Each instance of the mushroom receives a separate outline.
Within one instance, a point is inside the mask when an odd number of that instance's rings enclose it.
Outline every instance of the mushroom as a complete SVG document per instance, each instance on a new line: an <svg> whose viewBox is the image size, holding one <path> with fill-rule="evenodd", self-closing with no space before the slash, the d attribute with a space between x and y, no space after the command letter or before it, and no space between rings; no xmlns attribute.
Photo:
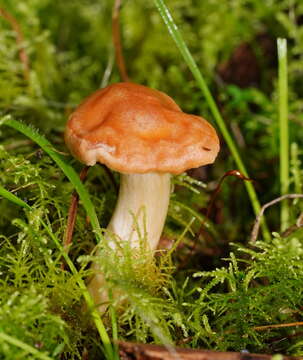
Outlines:
<svg viewBox="0 0 303 360"><path fill-rule="evenodd" d="M156 250L164 225L168 208L171 187L170 182L171 174L179 174L190 168L194 168L214 162L219 150L219 141L215 130L206 120L200 117L183 113L177 104L167 95L162 92L134 83L123 82L111 85L92 94L72 113L68 121L65 132L65 141L72 154L79 160L85 164L91 166L99 162L121 174L119 195L114 212L107 228L110 232L115 234L119 241L129 241L132 248L137 248L141 242L138 233L142 233L146 230L147 243L151 251ZM97 303L104 298L98 290L104 282L102 274L96 274L90 283L89 288ZM110 240L110 246L115 249L115 242ZM137 228L133 225L136 218ZM145 216L139 216L143 210Z"/></svg>

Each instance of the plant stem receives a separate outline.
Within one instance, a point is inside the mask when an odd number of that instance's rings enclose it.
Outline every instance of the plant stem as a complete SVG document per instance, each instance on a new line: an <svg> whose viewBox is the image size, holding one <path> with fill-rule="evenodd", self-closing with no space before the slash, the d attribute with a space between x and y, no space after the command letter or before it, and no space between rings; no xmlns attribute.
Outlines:
<svg viewBox="0 0 303 360"><path fill-rule="evenodd" d="M289 141L288 118L288 91L287 68L287 40L279 38L277 41L278 53L278 70L279 76L278 80L279 100L279 118L280 160L280 192L281 196L287 194L289 191ZM288 202L283 202L281 205L281 231L284 231L289 225L289 207Z"/></svg>
<svg viewBox="0 0 303 360"><path fill-rule="evenodd" d="M77 192L75 191L74 191L71 198L71 202L69 207L68 214L66 229L64 235L63 245L64 249L68 252L69 247L72 242L72 240L74 229L77 213L79 200L79 196ZM81 170L80 175L80 179L83 183L85 181L88 171L90 167L86 166Z"/></svg>
<svg viewBox="0 0 303 360"><path fill-rule="evenodd" d="M261 331L271 329L279 328L292 327L303 326L303 322L292 322L294 323L276 324L260 326L256 326L252 328L257 331Z"/></svg>
<svg viewBox="0 0 303 360"><path fill-rule="evenodd" d="M250 242L253 243L257 240L258 233L259 229L260 222L265 210L269 207L274 205L277 203L282 201L286 199L292 199L303 198L303 194L285 194L263 205L260 212L256 218L255 223L252 230Z"/></svg>
<svg viewBox="0 0 303 360"><path fill-rule="evenodd" d="M227 144L237 166L240 171L245 177L249 177L246 169L235 143L228 130L212 95L203 77L184 40L163 0L153 0L168 29L179 50L202 91L213 116ZM255 190L251 182L244 182L253 208L256 215L259 214L261 207ZM270 240L270 235L264 220L262 226L263 235L266 240Z"/></svg>
<svg viewBox="0 0 303 360"><path fill-rule="evenodd" d="M126 68L122 49L121 39L120 24L119 18L121 6L122 4L122 0L115 0L113 9L112 18L112 24L113 44L114 44L116 60L117 64L120 74L121 78L124 82L128 82L130 80L129 79Z"/></svg>
<svg viewBox="0 0 303 360"><path fill-rule="evenodd" d="M4 18L10 23L11 27L16 34L16 42L19 49L19 58L22 64L24 77L26 81L29 81L30 75L29 61L28 56L25 50L24 43L24 37L19 24L15 17L6 10L4 8L0 7L0 15Z"/></svg>

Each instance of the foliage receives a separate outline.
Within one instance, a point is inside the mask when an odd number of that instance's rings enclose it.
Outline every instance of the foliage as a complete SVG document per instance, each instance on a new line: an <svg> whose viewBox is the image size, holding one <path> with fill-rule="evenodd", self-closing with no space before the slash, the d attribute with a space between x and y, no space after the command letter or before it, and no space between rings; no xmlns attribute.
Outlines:
<svg viewBox="0 0 303 360"><path fill-rule="evenodd" d="M99 333L95 328L91 309L85 305L83 289L79 284L91 276L88 263L93 260L99 264L109 281L103 290L109 293L108 310L102 319L108 334L114 337L116 325L119 339L123 340L210 349L303 355L300 326L275 328L269 326L302 322L303 240L302 229L287 235L275 233L271 241L247 244L254 216L242 182L228 179L215 199L210 218L206 218L205 211L220 176L236 166L224 145L215 167L196 170L176 177L161 247L155 258L141 249L135 256L126 245L121 258L108 247L99 255L97 242L98 222L89 222L86 216L96 213L102 228L106 226L114 207L117 194L113 180L103 168L97 166L90 170L83 191L69 255L76 267L74 272L68 268L54 239L63 239L71 194L78 179L73 169L79 172L81 166L67 155L62 134L67 116L81 99L103 84L120 80L114 64L110 20L111 2L31 0L26 2L4 0L1 5L17 19L25 39L24 48L29 57L29 79L24 78L24 68L19 58L20 45L10 24L0 16L0 113L9 116L16 126L3 126L8 116L1 117L0 136L0 186L21 199L14 202L5 190L0 192L0 358L9 359L81 359L88 351L90 359L99 358L103 352ZM265 52L261 40L265 36L272 45L278 36L288 38L289 112L290 141L290 192L302 193L303 184L302 155L302 67L303 33L302 26L303 6L300 1L282 1L246 0L222 1L166 0L168 5L200 70L217 101L228 128L235 139L262 204L278 196L280 187L277 165L279 150L277 67L275 50ZM131 80L166 91L186 110L212 119L206 103L182 60L153 3L134 0L124 2L121 13L123 45ZM222 68L228 67L236 49L244 43L250 46L258 66L258 79L245 87L223 77ZM302 211L303 203L294 199L289 205L289 223L294 224ZM266 215L270 228L276 231L280 230L279 208L275 207ZM19 120L36 128L51 142L49 146L34 130L22 131ZM22 201L31 208L18 206ZM115 182L119 181L117 174L113 174Z"/></svg>
<svg viewBox="0 0 303 360"><path fill-rule="evenodd" d="M302 302L302 293L299 285L302 280L302 242L296 236L286 240L277 236L270 245L260 241L252 248L239 247L237 251L241 257L238 258L231 252L228 266L208 272L195 273L193 277L201 277L202 281L199 285L199 296L193 307L192 319L197 319L197 315L206 316L211 324L211 331L208 335L207 344L221 350L230 349L268 352L272 353L280 351L284 348L296 348L297 354L302 354L302 344L294 345L292 337L295 333L293 329L285 329L278 331L273 328L259 329L257 324L277 324L295 322L303 316L299 306ZM205 341L198 332L194 336L194 342ZM208 278L212 281L204 281Z"/></svg>

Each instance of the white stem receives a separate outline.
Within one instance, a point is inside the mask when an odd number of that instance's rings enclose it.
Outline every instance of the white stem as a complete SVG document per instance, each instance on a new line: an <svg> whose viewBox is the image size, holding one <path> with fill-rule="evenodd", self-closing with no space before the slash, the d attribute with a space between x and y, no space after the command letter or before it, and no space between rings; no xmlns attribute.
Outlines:
<svg viewBox="0 0 303 360"><path fill-rule="evenodd" d="M137 248L145 235L150 250L156 250L166 218L169 201L170 191L170 174L147 173L149 174L122 174L121 178L119 195L115 210L108 226L108 230L117 235L121 241L129 241L132 247Z"/></svg>
<svg viewBox="0 0 303 360"><path fill-rule="evenodd" d="M147 173L149 174L121 174L119 195L115 209L107 229L116 235L118 241L129 241L132 248L138 248L143 240L145 239L150 250L154 251L157 247L164 225L168 209L170 193L170 174ZM92 279L88 286L96 304L101 303L107 300L107 296L100 289L104 284L104 277L101 273L97 273ZM115 248L116 241L110 240L110 236L107 236L110 247ZM92 268L97 271L97 265L93 263ZM102 306L98 308L102 312L106 309Z"/></svg>

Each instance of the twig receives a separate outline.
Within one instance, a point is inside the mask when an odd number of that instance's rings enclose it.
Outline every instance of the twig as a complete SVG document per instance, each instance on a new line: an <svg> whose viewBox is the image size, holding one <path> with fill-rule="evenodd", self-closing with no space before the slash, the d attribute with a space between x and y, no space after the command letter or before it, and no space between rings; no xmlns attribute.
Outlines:
<svg viewBox="0 0 303 360"><path fill-rule="evenodd" d="M303 322L293 322L293 323L275 324L270 325L258 326L253 327L253 329L257 331L261 331L269 329L279 328L290 327L299 326L303 326Z"/></svg>
<svg viewBox="0 0 303 360"><path fill-rule="evenodd" d="M281 237L288 237L288 236L302 227L303 227L303 213L301 213L296 222L296 223L291 226L284 231L281 235Z"/></svg>
<svg viewBox="0 0 303 360"><path fill-rule="evenodd" d="M67 223L66 230L64 235L64 239L63 246L65 251L68 252L68 248L72 241L72 238L75 224L78 207L79 197L78 193L75 190L72 195L71 201L68 213ZM104 165L100 164L105 170L110 179L112 184L116 191L117 193L118 191L118 186L111 171ZM88 171L90 167L86 166L81 170L80 175L80 179L82 182L86 179ZM62 263L62 269L64 269L64 265ZM87 219L88 221L89 223L89 219Z"/></svg>
<svg viewBox="0 0 303 360"><path fill-rule="evenodd" d="M214 191L209 204L207 208L206 218L210 219L210 214L213 207L215 201L221 189L222 184L225 179L230 176L234 176L244 181L253 181L252 179L248 178L242 174L239 170L229 170L221 177L217 186ZM196 237L198 239L202 232L205 224L205 220L201 225Z"/></svg>
<svg viewBox="0 0 303 360"><path fill-rule="evenodd" d="M173 355L164 346L139 344L119 341L120 356L121 360L174 360ZM236 352L224 352L205 350L176 348L176 352L182 360L272 360L272 355L259 354ZM282 360L291 359L302 359L302 357L287 357L282 355L278 358Z"/></svg>
<svg viewBox="0 0 303 360"><path fill-rule="evenodd" d="M24 37L19 24L17 20L7 11L0 7L0 15L9 22L13 30L15 31L16 35L16 42L19 48L19 58L21 62L23 65L23 73L25 80L29 81L29 60L26 52L24 46Z"/></svg>
<svg viewBox="0 0 303 360"><path fill-rule="evenodd" d="M113 44L114 42L116 60L120 75L123 81L128 82L129 78L127 74L125 63L122 51L121 38L119 17L122 0L115 0L113 9L112 18L112 24Z"/></svg>
<svg viewBox="0 0 303 360"><path fill-rule="evenodd" d="M75 223L77 213L79 198L78 192L74 191L72 195L71 201L68 213L68 216L66 230L64 236L63 246L65 251L68 253L68 248L72 241L72 239ZM86 179L89 168L89 166L85 166L81 171L80 174L80 178L82 182ZM62 268L64 268L64 265L62 265Z"/></svg>
<svg viewBox="0 0 303 360"><path fill-rule="evenodd" d="M282 196L281 196L263 205L260 212L256 218L253 228L251 233L250 242L254 243L256 240L258 236L261 219L265 210L269 207L276 204L277 203L286 199L292 199L299 198L303 198L303 194L287 194Z"/></svg>

